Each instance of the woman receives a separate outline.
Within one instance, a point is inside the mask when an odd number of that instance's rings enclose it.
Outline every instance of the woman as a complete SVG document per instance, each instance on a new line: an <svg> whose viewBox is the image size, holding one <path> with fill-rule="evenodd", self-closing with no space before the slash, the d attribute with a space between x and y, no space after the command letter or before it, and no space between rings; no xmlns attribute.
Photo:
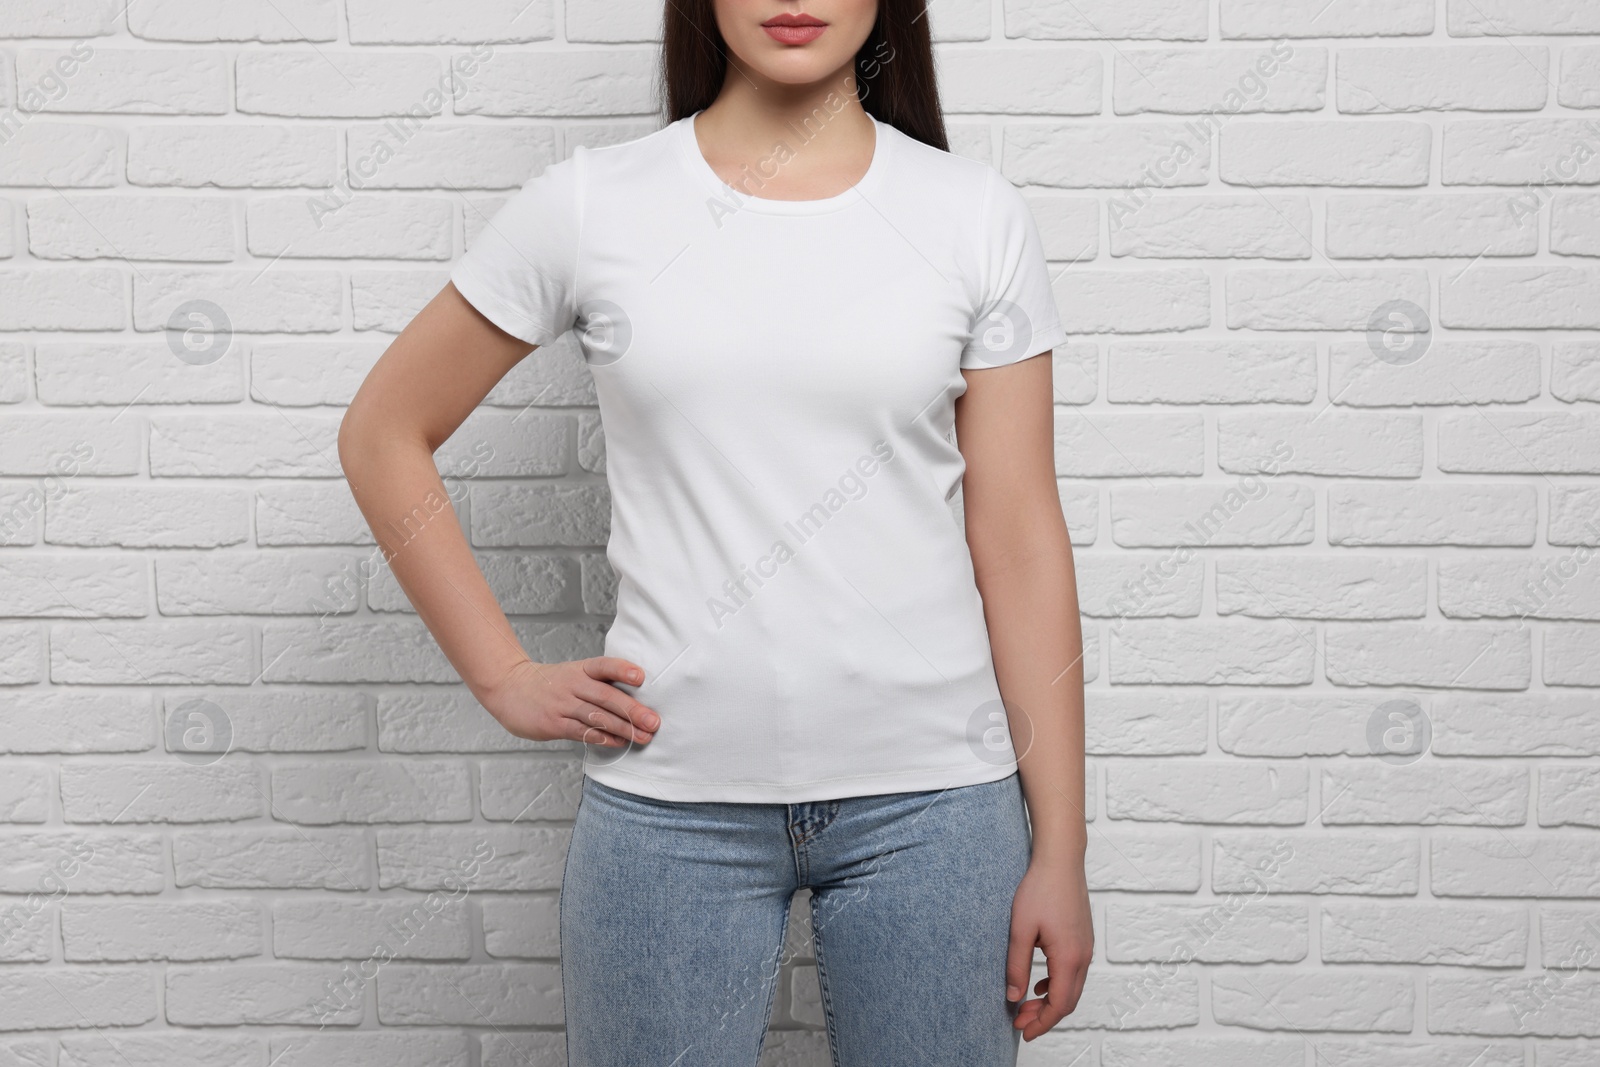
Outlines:
<svg viewBox="0 0 1600 1067"><path fill-rule="evenodd" d="M923 4L911 0L677 0L666 5L664 49L669 125L627 143L577 150L528 182L484 228L436 296L381 357L351 405L338 441L345 474L403 589L478 701L517 737L584 742L585 776L563 878L560 922L569 1063L586 1067L755 1064L769 1020L792 893L809 887L823 1010L835 1063L855 1067L1014 1064L1020 1038L1036 1039L1076 1007L1093 946L1084 859L1081 637L1071 552L1054 481L1050 349L1063 340L1038 233L1021 195L990 166L947 152ZM593 375L606 437L617 608L602 657L535 663L519 644L455 521L407 525L419 500L446 498L431 456L517 361L574 328ZM1026 1001L1034 948L1048 969ZM964 530L949 506L962 489Z"/></svg>

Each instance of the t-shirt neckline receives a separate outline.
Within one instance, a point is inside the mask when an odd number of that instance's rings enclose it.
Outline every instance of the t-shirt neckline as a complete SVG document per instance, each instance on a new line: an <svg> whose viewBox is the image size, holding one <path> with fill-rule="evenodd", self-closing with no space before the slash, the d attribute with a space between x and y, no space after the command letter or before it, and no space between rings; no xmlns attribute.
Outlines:
<svg viewBox="0 0 1600 1067"><path fill-rule="evenodd" d="M771 199L747 194L726 184L701 153L694 132L693 121L700 111L673 122L678 149L687 167L720 199L738 205L738 209L776 215L807 215L828 213L848 207L870 196L882 183L884 174L888 167L894 131L890 125L869 114L875 128L874 151L867 170L855 185L834 196L819 199L787 200Z"/></svg>

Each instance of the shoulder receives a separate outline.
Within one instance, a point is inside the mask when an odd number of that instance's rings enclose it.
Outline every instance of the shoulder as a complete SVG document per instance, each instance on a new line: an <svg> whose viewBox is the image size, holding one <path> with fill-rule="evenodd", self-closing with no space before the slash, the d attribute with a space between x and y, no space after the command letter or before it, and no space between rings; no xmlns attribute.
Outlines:
<svg viewBox="0 0 1600 1067"><path fill-rule="evenodd" d="M566 165L573 174L573 180L588 186L598 183L644 178L659 172L663 157L672 151L673 126L669 124L625 139L595 144L577 144L565 160L552 166Z"/></svg>

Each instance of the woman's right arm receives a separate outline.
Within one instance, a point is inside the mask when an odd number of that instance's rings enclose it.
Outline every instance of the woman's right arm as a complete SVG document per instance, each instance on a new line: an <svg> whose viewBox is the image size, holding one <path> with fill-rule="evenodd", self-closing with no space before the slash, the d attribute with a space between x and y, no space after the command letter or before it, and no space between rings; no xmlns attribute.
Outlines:
<svg viewBox="0 0 1600 1067"><path fill-rule="evenodd" d="M615 747L648 742L659 725L658 715L610 683L640 684L643 668L623 659L605 656L557 664L537 664L526 654L476 562L432 456L506 374L534 347L498 328L449 284L413 319L377 361L353 399L340 425L338 449L343 472L392 572L418 614L474 696L511 734L537 740L570 739Z"/></svg>

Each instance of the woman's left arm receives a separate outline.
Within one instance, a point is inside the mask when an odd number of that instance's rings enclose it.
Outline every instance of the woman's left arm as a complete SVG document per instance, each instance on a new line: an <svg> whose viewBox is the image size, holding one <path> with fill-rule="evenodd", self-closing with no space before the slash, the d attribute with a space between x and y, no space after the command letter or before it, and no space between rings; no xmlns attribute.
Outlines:
<svg viewBox="0 0 1600 1067"><path fill-rule="evenodd" d="M1072 551L1055 481L1052 358L1046 353L1002 366L962 371L968 386L955 407L956 437L966 465L962 489L966 535L983 604L997 678L1015 745L1033 836L1032 860L1014 900L1006 977L1008 1001L1025 996L1035 946L1044 951L1049 975L1033 989L1045 999L1023 1002L1014 1021L1028 1041L1048 1031L1076 1007L1093 951L1093 932L1084 867L1086 841L1082 637Z"/></svg>

